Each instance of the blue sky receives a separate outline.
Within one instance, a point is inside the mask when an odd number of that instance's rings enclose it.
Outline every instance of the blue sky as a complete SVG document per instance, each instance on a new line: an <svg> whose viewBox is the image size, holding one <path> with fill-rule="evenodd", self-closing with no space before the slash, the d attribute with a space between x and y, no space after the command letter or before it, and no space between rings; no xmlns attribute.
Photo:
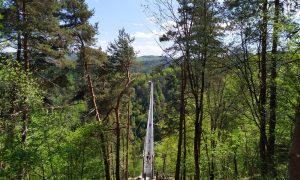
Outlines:
<svg viewBox="0 0 300 180"><path fill-rule="evenodd" d="M100 46L104 49L106 49L108 43L112 41L117 38L119 29L124 28L130 34L135 37L135 41L133 45L136 51L139 51L138 56L147 55L161 55L163 50L159 47L154 39L158 39L158 32L156 25L150 20L151 18L144 11L144 7L141 5L145 4L145 0L86 0L89 7L89 9L93 9L95 13L93 18L91 20L92 23L99 22L99 31L97 46Z"/></svg>

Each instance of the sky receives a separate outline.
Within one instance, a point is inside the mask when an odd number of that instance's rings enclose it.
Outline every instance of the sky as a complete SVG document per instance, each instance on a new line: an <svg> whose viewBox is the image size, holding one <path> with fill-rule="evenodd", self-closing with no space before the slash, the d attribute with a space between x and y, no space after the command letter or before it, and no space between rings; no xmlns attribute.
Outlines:
<svg viewBox="0 0 300 180"><path fill-rule="evenodd" d="M156 25L151 21L151 17L144 12L145 0L85 0L91 10L94 10L94 15L91 19L91 23L99 22L99 33L97 36L97 41L96 46L101 46L105 50L109 42L113 42L117 38L119 29L125 28L125 31L135 38L135 42L133 44L134 49L138 52L137 56L152 55L161 55L162 51L160 47L157 43L158 37L158 29Z"/></svg>

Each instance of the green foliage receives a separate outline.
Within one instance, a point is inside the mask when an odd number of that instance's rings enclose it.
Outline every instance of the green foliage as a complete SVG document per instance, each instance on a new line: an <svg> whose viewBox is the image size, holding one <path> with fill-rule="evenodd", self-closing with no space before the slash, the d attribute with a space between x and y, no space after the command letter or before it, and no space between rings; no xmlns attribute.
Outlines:
<svg viewBox="0 0 300 180"><path fill-rule="evenodd" d="M17 63L17 54L1 52L0 65L0 179L19 179L24 171L24 179L105 179L105 160L109 161L112 178L114 178L116 157L116 112L120 116L120 171L124 176L127 138L127 119L130 123L128 147L129 176L135 177L141 174L143 144L146 130L149 99L149 80L154 81L155 172L171 177L175 174L179 125L181 72L182 52L187 48L185 43L190 43L189 78L193 78L194 88L189 82L185 94L185 136L182 151L187 153L181 156L181 169L185 169L187 178L194 178L195 96L201 90L200 81L203 71L205 75L203 102L203 122L201 130L200 161L200 174L203 179L207 179L213 175L215 179L269 179L260 175L259 141L260 127L259 123L260 59L260 30L260 1L241 1L225 0L222 8L214 1L206 1L206 6L202 5L203 1L178 1L182 6L175 14L181 16L177 26L180 30L177 34L172 31L166 32L166 40L175 39L177 44L169 49L177 55L173 60L162 56L145 56L137 58L133 46L134 39L122 29L114 42L110 43L107 52L93 47L98 26L88 23L94 12L89 10L85 0L40 1L34 0L26 2L28 21L23 20L22 0L0 0L1 13L0 18L1 41L11 40L1 46L19 49L21 53ZM277 117L274 165L277 171L277 179L286 179L288 155L294 123L294 110L300 96L299 25L290 13L280 19L280 50L276 55L268 53L268 61L277 56ZM101 117L101 123L95 122L94 107L86 78L87 73L91 77L96 101ZM25 73L24 66L24 37L28 33L30 70ZM22 133L27 109L28 121L26 142L22 141ZM221 44L224 31L231 34L235 41ZM191 21L192 13L196 13L193 27L186 32L181 28ZM269 19L273 16L272 4L270 4ZM221 17L226 23L226 29L222 28ZM270 43L273 31L269 31L268 36ZM211 17L215 13L223 16ZM274 25L270 19L269 28ZM270 60L266 66L271 67ZM266 132L270 129L267 124ZM267 81L268 88L271 82ZM203 66L204 59L207 64ZM267 104L266 109L271 109ZM86 62L87 68L83 68ZM117 102L119 106L116 111Z"/></svg>
<svg viewBox="0 0 300 180"><path fill-rule="evenodd" d="M137 61L162 61L160 60L164 57L160 56L139 56L141 57L137 57L136 60Z"/></svg>
<svg viewBox="0 0 300 180"><path fill-rule="evenodd" d="M163 65L167 63L167 58L159 56L140 56L142 57L137 57L135 61L133 62L135 63L132 69L133 72L147 73L151 73L156 67L161 66L165 66Z"/></svg>
<svg viewBox="0 0 300 180"><path fill-rule="evenodd" d="M125 32L125 29L121 29L119 32L118 38L112 43L111 42L108 48L109 59L109 63L108 65L112 71L120 72L124 72L123 73L128 71L132 65L135 54L132 44L134 40L129 34Z"/></svg>
<svg viewBox="0 0 300 180"><path fill-rule="evenodd" d="M2 177L12 178L17 177L18 173L25 163L28 169L36 165L37 155L34 148L31 148L31 144L28 144L28 148L24 149L22 144L20 143L21 137L20 130L21 130L23 107L26 106L29 108L30 118L34 117L35 108L40 108L42 100L41 95L41 91L31 74L24 72L19 64L12 60L1 57L0 70L0 104L1 102L0 111L0 126L2 137L1 135L0 147L1 157L0 161L3 163L5 168L1 169L0 173Z"/></svg>

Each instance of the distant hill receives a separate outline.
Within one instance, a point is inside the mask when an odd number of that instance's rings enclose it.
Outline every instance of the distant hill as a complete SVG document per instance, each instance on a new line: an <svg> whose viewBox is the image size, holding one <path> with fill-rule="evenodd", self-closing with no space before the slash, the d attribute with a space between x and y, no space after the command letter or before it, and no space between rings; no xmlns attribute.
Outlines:
<svg viewBox="0 0 300 180"><path fill-rule="evenodd" d="M163 56L159 56L149 55L148 56L144 56L136 57L134 67L132 68L132 72L139 72L150 73L156 67L167 67L166 63L167 57ZM72 52L74 53L69 53L65 55L65 58L68 60L72 61L76 61L78 60L78 56L77 53ZM15 58L16 54L16 52L5 52L6 55Z"/></svg>
<svg viewBox="0 0 300 180"><path fill-rule="evenodd" d="M152 55L148 56L141 56L136 58L136 66L131 70L134 72L140 72L149 73L156 67L161 66L165 67L166 57L162 56L155 56Z"/></svg>
<svg viewBox="0 0 300 180"><path fill-rule="evenodd" d="M150 55L148 56L141 56L136 58L136 61L140 61L138 62L145 61L160 61L165 57L160 56L156 56Z"/></svg>

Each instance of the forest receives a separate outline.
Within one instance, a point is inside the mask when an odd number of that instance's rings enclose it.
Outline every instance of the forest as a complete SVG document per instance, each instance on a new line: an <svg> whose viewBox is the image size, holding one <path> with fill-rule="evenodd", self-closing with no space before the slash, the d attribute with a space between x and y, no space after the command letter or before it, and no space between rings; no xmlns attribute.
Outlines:
<svg viewBox="0 0 300 180"><path fill-rule="evenodd" d="M148 113L150 90L149 81L154 81L154 172L157 179L173 179L177 180L194 179L287 179L296 180L300 178L300 2L296 0L144 0L141 7L160 29L159 44L168 44L161 47L164 53L160 56L139 56L133 45L135 38L124 29L116 30L119 34L105 49L96 46L96 35L100 33L97 23L91 23L91 19L94 15L93 7L89 7L85 0L0 0L0 179L98 179L115 180L134 178L142 174L142 160Z"/></svg>

